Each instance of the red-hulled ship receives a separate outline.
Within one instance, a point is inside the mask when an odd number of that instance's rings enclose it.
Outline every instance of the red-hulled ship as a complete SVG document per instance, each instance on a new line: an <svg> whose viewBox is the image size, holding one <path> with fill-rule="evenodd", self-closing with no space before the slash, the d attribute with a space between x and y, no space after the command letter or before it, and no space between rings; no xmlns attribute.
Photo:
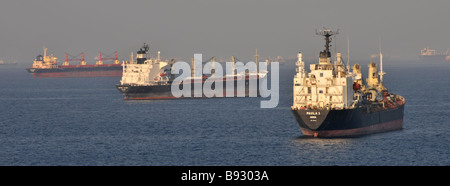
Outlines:
<svg viewBox="0 0 450 186"><path fill-rule="evenodd" d="M84 53L81 54L81 59L68 59L68 56L66 52L64 64L60 65L57 65L57 57L54 57L53 54L47 56L46 52L47 48L44 47L44 55L38 55L35 60L31 68L27 68L27 71L33 75L33 77L45 78L48 77L121 77L122 75L123 68L117 59L117 51L114 58L102 58L99 52L99 60L94 64L87 64L84 60ZM103 60L109 60L111 59L115 60L113 64L103 64ZM81 61L79 65L70 65L68 61L77 61Z"/></svg>

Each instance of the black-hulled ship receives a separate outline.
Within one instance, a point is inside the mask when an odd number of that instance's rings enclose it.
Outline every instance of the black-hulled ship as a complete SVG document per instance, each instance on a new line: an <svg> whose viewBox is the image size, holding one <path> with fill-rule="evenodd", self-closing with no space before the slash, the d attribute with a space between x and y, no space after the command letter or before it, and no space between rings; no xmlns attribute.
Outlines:
<svg viewBox="0 0 450 186"><path fill-rule="evenodd" d="M317 137L348 137L388 131L402 129L404 111L405 99L401 96L391 93L382 85L384 73L382 67L382 55L380 50L380 62L381 72L377 71L376 63L370 62L368 77L364 85L360 66L355 63L351 73L349 65L345 66L341 57L340 53L336 53L336 59L332 65L331 60L331 54L329 49L331 40L331 36L337 33L329 29L324 29L316 33L325 37L325 50L320 52L319 63L310 65L311 73L306 73L301 53L298 54L297 68L297 73L294 78L294 94L292 112L301 129L303 135Z"/></svg>
<svg viewBox="0 0 450 186"><path fill-rule="evenodd" d="M212 63L211 74L207 76L204 74L196 76L193 58L191 61L191 70L192 76L188 77L181 82L175 81L176 77L171 72L174 64L174 60L168 61L161 60L159 51L157 58L147 58L147 54L149 49L148 45L144 43L144 46L137 52L136 63L132 59L131 63L123 64L123 70L121 83L116 85L117 89L125 96L124 99L129 100L165 99L186 98L221 97L247 97L260 96L259 91L259 80L265 78L268 72L252 72L238 73L234 69L232 74L221 76L216 76L214 67L215 63L214 57L211 61ZM190 82L191 90L190 96L174 96L172 89L173 84L183 90L184 82ZM211 83L215 83L205 85L216 91L215 86L221 84L223 87L222 92L218 93L213 96L205 94L204 90L200 92L194 90L196 86L204 87L205 83ZM228 81L233 81L233 87L229 89L226 85ZM239 82L244 82L244 89L238 89ZM233 56L231 62L235 62ZM252 83L256 83L256 86L252 86Z"/></svg>

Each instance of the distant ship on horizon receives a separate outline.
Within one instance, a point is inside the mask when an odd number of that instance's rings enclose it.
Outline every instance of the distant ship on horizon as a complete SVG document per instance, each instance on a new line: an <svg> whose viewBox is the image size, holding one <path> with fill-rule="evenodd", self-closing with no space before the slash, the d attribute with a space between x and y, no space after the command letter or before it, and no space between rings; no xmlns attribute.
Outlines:
<svg viewBox="0 0 450 186"><path fill-rule="evenodd" d="M450 49L448 50L444 53L436 53L436 50L432 49L431 50L428 46L423 49L422 49L420 54L419 57L422 61L449 61L450 59L449 51Z"/></svg>
<svg viewBox="0 0 450 186"><path fill-rule="evenodd" d="M86 64L84 57L84 53L81 53L81 59L69 59L67 52L65 55L65 62L61 65L57 65L57 57L54 57L53 54L47 55L47 48L44 47L44 55L38 55L34 61L32 67L25 69L35 77L45 78L50 77L118 77L122 76L123 69L122 64L118 62L117 56L117 52L115 52L115 58L102 58L100 51L99 54L98 61L94 64ZM103 64L103 60L110 60L112 59L114 60L113 64ZM80 65L70 65L68 61L80 61Z"/></svg>
<svg viewBox="0 0 450 186"><path fill-rule="evenodd" d="M17 63L15 59L13 62L6 62L2 59L0 59L0 65L16 65Z"/></svg>

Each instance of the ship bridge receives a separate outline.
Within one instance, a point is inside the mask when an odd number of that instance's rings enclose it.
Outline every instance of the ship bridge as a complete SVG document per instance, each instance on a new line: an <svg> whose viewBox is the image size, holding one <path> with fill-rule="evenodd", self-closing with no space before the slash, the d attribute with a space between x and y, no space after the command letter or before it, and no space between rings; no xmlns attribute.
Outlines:
<svg viewBox="0 0 450 186"><path fill-rule="evenodd" d="M329 49L331 45L331 37L339 32L324 28L315 34L325 36L325 50L321 51L319 57L319 64L310 64L310 73L305 72L304 63L300 52L298 56L297 67L297 74L294 78L294 101L293 108L298 109L342 109L350 107L353 105L353 74L348 71L343 65L340 53L337 53L337 57L334 64L332 64L331 57L331 53Z"/></svg>

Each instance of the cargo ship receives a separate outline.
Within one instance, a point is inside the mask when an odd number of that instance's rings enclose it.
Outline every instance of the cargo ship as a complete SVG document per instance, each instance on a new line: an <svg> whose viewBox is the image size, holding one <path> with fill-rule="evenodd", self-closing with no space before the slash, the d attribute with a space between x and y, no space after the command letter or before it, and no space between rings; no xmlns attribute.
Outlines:
<svg viewBox="0 0 450 186"><path fill-rule="evenodd" d="M117 89L123 94L125 100L137 100L160 99L193 98L218 97L229 97L232 93L232 96L245 97L255 95L251 92L256 92L256 96L260 96L259 91L259 80L266 78L268 71L260 72L247 72L238 74L234 69L233 73L225 76L216 76L214 72L216 68L211 68L211 74L208 76L204 74L198 77L195 76L194 59L191 59L191 76L186 78L185 81L191 84L191 96L174 96L172 92L172 84L178 84L181 90L184 84L185 83L174 82L176 76L170 73L175 62L174 60L166 61L161 60L159 50L157 58L147 58L147 54L149 49L148 45L144 44L137 53L136 62L133 60L127 64L123 64L123 73L120 83L116 85ZM196 86L200 85L202 88L207 82L207 78L215 83L210 84L211 88L215 89L216 84L222 83L223 87L229 81L233 81L233 85L232 89L227 87L223 89L223 94L219 93L214 96L207 96L204 91L198 92L194 90ZM238 83L244 81L245 83L245 89L238 89ZM214 56L211 61L213 67L215 64ZM252 86L250 85L256 81L256 86ZM233 56L231 62L235 62L235 58ZM256 53L255 57L257 62L258 55Z"/></svg>
<svg viewBox="0 0 450 186"><path fill-rule="evenodd" d="M336 59L333 64L331 61L331 54L329 49L331 40L331 36L337 34L336 32L325 28L315 33L325 37L325 50L319 53L319 64L310 64L310 73L306 72L304 63L302 57L302 53L298 53L297 68L297 72L294 78L293 89L293 103L291 110L303 134L307 136L328 138L339 137L350 137L402 129L404 112L405 100L402 96L393 93L383 86L383 77L382 54L380 48L380 73L377 69L377 65L372 61L369 65L369 73L364 85L360 64L354 64L351 72L348 60L345 67L340 53L336 53Z"/></svg>
<svg viewBox="0 0 450 186"><path fill-rule="evenodd" d="M439 61L450 60L450 58L448 54L449 52L449 50L448 49L446 53L436 53L436 50L432 49L428 48L430 47L424 47L426 48L422 49L420 54L419 57L422 61L427 61L425 62L434 61Z"/></svg>
<svg viewBox="0 0 450 186"><path fill-rule="evenodd" d="M118 77L122 76L122 66L117 59L117 52L115 52L115 56L113 64L104 64L103 60L113 58L102 58L99 52L99 60L94 64L86 64L83 52L81 59L68 59L67 52L65 55L65 62L61 65L57 65L57 58L53 54L47 55L47 48L44 47L44 55L38 55L34 61L32 67L26 69L33 77L42 78L65 77ZM68 61L74 61L76 60L81 61L79 65L70 65Z"/></svg>
<svg viewBox="0 0 450 186"><path fill-rule="evenodd" d="M17 62L15 60L12 62L6 62L2 59L0 59L0 65L17 65Z"/></svg>

